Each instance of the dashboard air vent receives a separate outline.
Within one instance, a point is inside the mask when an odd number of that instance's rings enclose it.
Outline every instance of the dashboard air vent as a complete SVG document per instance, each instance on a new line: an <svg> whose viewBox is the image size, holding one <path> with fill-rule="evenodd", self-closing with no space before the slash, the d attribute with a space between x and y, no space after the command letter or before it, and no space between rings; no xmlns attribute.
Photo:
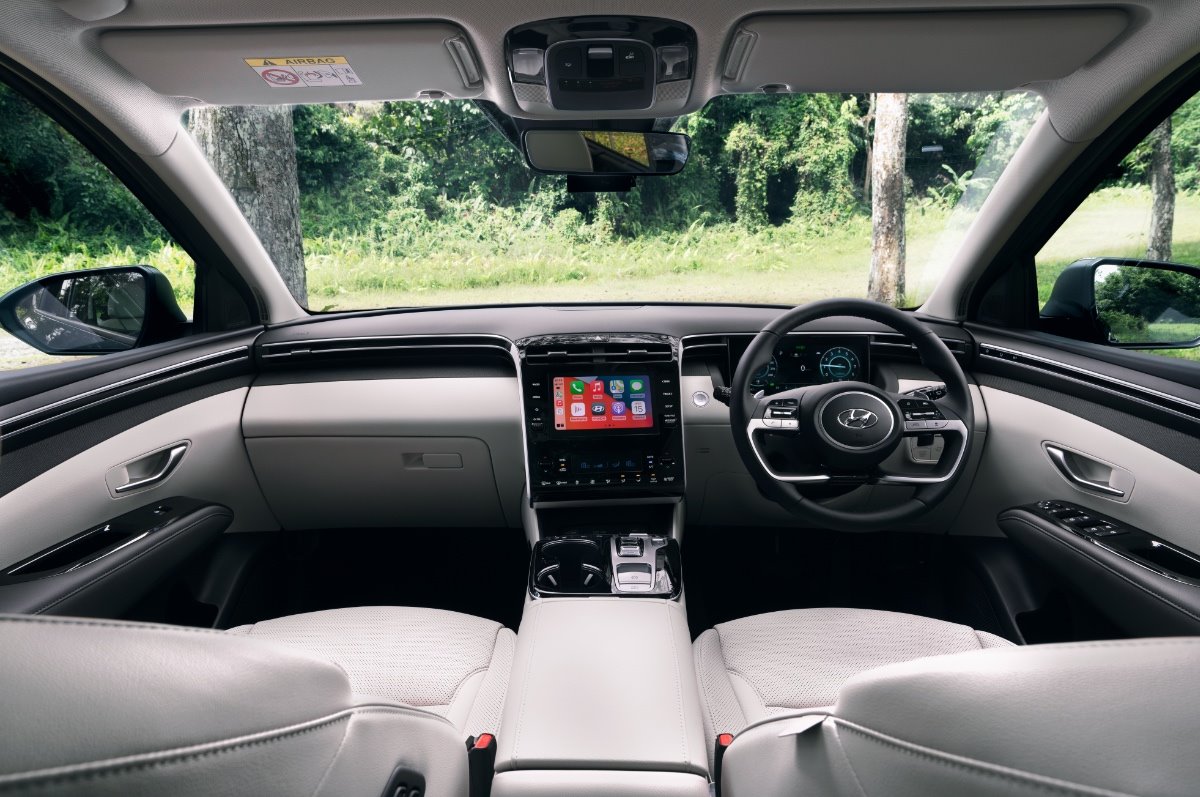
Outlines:
<svg viewBox="0 0 1200 797"><path fill-rule="evenodd" d="M570 340L550 340L528 345L524 351L525 361L530 364L575 362L584 361L592 362L627 363L671 362L674 348L669 342L651 341L627 341L605 340L592 341Z"/></svg>

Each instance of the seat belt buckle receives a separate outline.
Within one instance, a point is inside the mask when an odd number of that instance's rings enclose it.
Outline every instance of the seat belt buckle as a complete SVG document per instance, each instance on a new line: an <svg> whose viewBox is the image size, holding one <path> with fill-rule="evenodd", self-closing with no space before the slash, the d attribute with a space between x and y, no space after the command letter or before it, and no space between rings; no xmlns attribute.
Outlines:
<svg viewBox="0 0 1200 797"><path fill-rule="evenodd" d="M492 783L494 776L494 769L497 752L497 743L494 735L489 733L483 733L467 738L469 781L469 797L490 797Z"/></svg>
<svg viewBox="0 0 1200 797"><path fill-rule="evenodd" d="M714 797L719 797L721 790L721 778L723 758L726 750L732 743L734 739L734 735L730 733L719 733L716 738L714 753L714 763L712 775Z"/></svg>

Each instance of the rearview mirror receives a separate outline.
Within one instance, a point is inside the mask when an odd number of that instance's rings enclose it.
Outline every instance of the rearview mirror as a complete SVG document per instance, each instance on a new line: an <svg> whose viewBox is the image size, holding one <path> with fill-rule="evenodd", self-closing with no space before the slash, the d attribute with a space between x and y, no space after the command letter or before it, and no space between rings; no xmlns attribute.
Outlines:
<svg viewBox="0 0 1200 797"><path fill-rule="evenodd" d="M579 130L530 130L525 132L523 140L528 162L534 170L545 173L608 176L619 175L650 176L675 174L682 170L689 156L690 139L686 135L674 133Z"/></svg>
<svg viewBox="0 0 1200 797"><path fill-rule="evenodd" d="M1093 258L1072 262L1057 278L1050 297L1042 311L1042 322L1047 331L1066 336L1106 344L1140 349L1191 348L1200 345L1200 269L1186 265L1116 258Z"/></svg>
<svg viewBox="0 0 1200 797"><path fill-rule="evenodd" d="M0 325L16 338L45 353L57 355L89 355L122 351L180 336L188 323L177 303L168 280L162 273L148 266L129 266L68 272L43 278L14 289L0 298Z"/></svg>

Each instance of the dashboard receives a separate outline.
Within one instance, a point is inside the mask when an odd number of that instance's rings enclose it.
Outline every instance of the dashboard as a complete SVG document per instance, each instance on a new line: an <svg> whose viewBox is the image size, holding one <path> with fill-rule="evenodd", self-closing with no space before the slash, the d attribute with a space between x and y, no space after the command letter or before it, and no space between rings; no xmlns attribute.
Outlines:
<svg viewBox="0 0 1200 797"><path fill-rule="evenodd" d="M662 304L421 309L341 315L275 327L262 333L254 346L258 368L242 425L257 470L283 474L268 496L289 529L376 524L444 526L521 525L523 506L597 500L674 501L686 495L689 511L711 523L776 522L781 516L749 483L734 448L726 406L712 399L713 388L727 384L752 338L783 308ZM805 384L856 379L897 390L897 379L929 380L908 342L890 328L861 318L831 318L813 322L782 340L758 377L765 392ZM965 352L971 338L960 328L938 324L937 331L956 351Z"/></svg>

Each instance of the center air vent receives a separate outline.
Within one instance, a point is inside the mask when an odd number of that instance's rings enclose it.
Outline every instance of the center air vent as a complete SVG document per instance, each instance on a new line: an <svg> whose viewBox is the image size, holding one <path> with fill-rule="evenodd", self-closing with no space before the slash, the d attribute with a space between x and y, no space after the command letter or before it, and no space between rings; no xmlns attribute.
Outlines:
<svg viewBox="0 0 1200 797"><path fill-rule="evenodd" d="M602 336L587 336L583 337L548 337L527 341L522 350L525 363L538 364L576 362L628 363L671 362L674 355L674 345L669 339L661 338L634 339L624 338L606 338Z"/></svg>

